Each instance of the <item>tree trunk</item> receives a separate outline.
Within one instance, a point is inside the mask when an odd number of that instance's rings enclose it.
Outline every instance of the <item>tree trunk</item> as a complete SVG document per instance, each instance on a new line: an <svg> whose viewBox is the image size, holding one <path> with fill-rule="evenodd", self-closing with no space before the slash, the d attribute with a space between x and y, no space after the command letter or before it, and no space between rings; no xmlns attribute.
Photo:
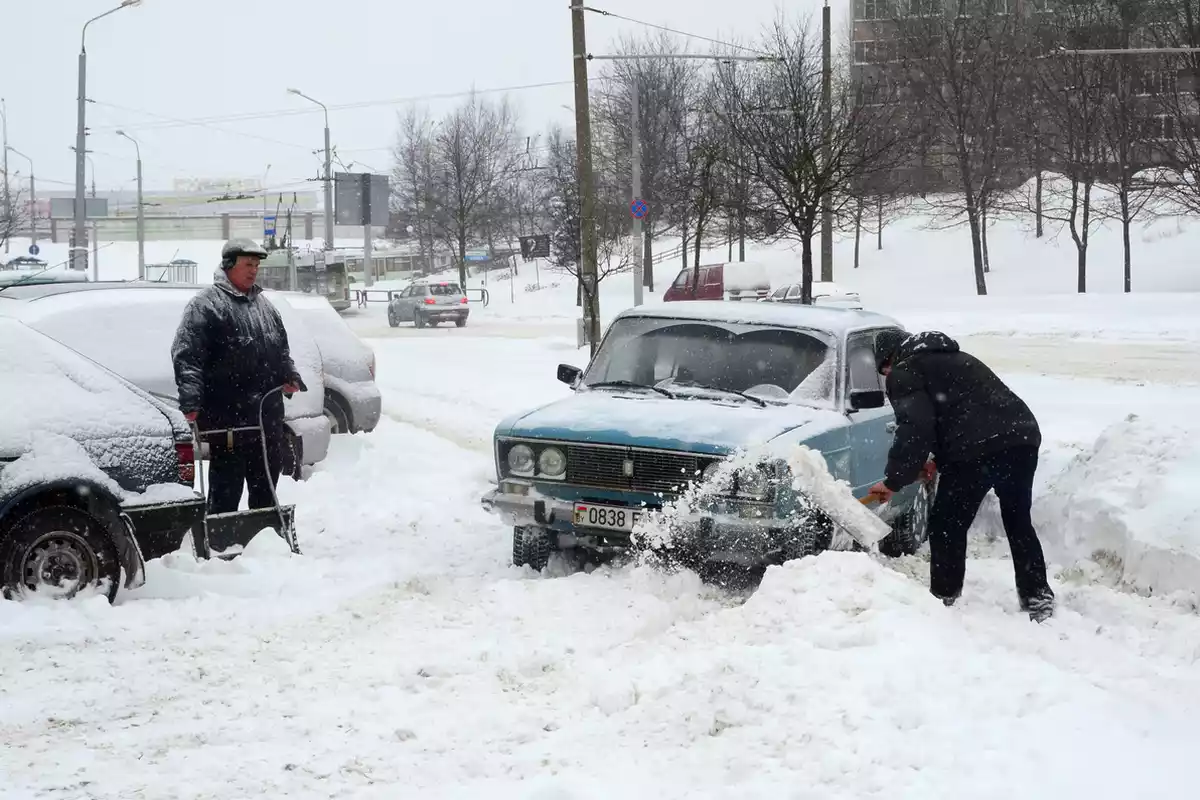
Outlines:
<svg viewBox="0 0 1200 800"><path fill-rule="evenodd" d="M1123 285L1125 293L1131 293L1131 237L1130 233L1131 223L1129 201L1129 190L1127 185L1121 188L1119 195L1122 218L1123 246L1124 264Z"/></svg>
<svg viewBox="0 0 1200 800"><path fill-rule="evenodd" d="M745 201L739 202L738 215L738 242L739 240L738 258L739 262L745 262L746 230L746 220Z"/></svg>
<svg viewBox="0 0 1200 800"><path fill-rule="evenodd" d="M465 291L467 284L467 277L465 256L466 246L466 230L461 227L458 232L459 280L460 278L460 285Z"/></svg>
<svg viewBox="0 0 1200 800"><path fill-rule="evenodd" d="M654 289L654 283L653 238L650 234L651 228L646 231L644 238L643 257L643 285L648 291L652 293Z"/></svg>
<svg viewBox="0 0 1200 800"><path fill-rule="evenodd" d="M985 273L990 273L990 260L988 246L988 220L987 207L986 202L981 205L981 222L980 226L981 248L983 263L983 269Z"/></svg>
<svg viewBox="0 0 1200 800"><path fill-rule="evenodd" d="M968 218L972 241L973 260L977 294L983 296L987 294L986 277L984 265L981 233L980 228L979 211L976 205L975 196L969 191L966 196Z"/></svg>
<svg viewBox="0 0 1200 800"><path fill-rule="evenodd" d="M855 220L855 232L854 247L853 268L858 269L860 265L860 247L864 206L864 200L860 197L857 204Z"/></svg>
<svg viewBox="0 0 1200 800"><path fill-rule="evenodd" d="M801 305L812 305L813 299L812 294L813 272L812 231L802 234L802 258Z"/></svg>
<svg viewBox="0 0 1200 800"><path fill-rule="evenodd" d="M681 252L682 266L685 270L689 267L688 222L686 215L681 223Z"/></svg>
<svg viewBox="0 0 1200 800"><path fill-rule="evenodd" d="M877 208L877 250L883 251L883 220L884 202L883 197L881 194L878 199Z"/></svg>
<svg viewBox="0 0 1200 800"><path fill-rule="evenodd" d="M1036 238L1042 238L1044 234L1043 195L1043 172L1039 169L1036 174L1035 189L1035 212Z"/></svg>

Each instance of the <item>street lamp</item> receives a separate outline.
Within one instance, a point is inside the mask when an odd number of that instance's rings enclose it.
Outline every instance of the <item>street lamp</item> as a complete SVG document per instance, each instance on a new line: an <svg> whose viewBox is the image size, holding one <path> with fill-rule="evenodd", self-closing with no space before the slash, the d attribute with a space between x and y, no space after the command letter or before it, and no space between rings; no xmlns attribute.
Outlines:
<svg viewBox="0 0 1200 800"><path fill-rule="evenodd" d="M2 149L4 181L3 189L4 201L4 222L7 228L11 228L12 219L11 198L8 180L9 178L7 154L8 150L6 104L5 98L0 98L0 123L2 123L2 143L0 143L0 151ZM5 235L5 254L10 252L9 248L11 236Z"/></svg>
<svg viewBox="0 0 1200 800"><path fill-rule="evenodd" d="M145 281L145 255L144 251L145 237L145 229L143 191L143 173L139 142L123 130L117 130L116 134L131 141L135 146L137 157L137 229L138 251L138 281Z"/></svg>
<svg viewBox="0 0 1200 800"><path fill-rule="evenodd" d="M81 47L78 59L77 133L76 142L76 173L75 188L74 233L75 240L71 252L72 269L86 271L87 267L87 249L83 242L85 235L86 208L85 202L86 102L86 39L87 29L92 23L126 8L138 6L142 0L123 0L119 5L86 21L81 31Z"/></svg>
<svg viewBox="0 0 1200 800"><path fill-rule="evenodd" d="M323 108L325 121L324 134L324 209L325 223L324 250L328 251L333 249L334 227L333 214L330 134L328 108L319 101L294 88L288 88L287 92L309 101Z"/></svg>
<svg viewBox="0 0 1200 800"><path fill-rule="evenodd" d="M30 214L31 236L31 248L36 245L37 239L37 218L36 191L34 171L34 167L32 159L17 149L7 145L4 145L5 153L11 152L29 162L30 170ZM7 171L5 177L7 183Z"/></svg>

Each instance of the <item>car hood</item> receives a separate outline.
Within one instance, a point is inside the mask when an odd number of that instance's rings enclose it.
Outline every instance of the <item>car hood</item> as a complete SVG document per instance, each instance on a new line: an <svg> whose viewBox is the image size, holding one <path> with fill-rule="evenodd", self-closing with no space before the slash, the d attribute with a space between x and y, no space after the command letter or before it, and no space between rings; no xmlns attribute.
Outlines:
<svg viewBox="0 0 1200 800"><path fill-rule="evenodd" d="M506 420L497 429L497 435L634 446L720 455L767 442L787 432L810 425L822 430L845 421L835 412L791 404L762 407L748 401L716 401L698 398L674 399L635 392L589 390Z"/></svg>

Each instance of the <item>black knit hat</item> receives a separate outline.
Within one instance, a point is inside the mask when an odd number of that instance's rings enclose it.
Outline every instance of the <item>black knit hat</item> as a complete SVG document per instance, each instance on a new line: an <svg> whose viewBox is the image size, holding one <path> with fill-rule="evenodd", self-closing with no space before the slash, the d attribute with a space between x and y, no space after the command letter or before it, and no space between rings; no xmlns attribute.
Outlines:
<svg viewBox="0 0 1200 800"><path fill-rule="evenodd" d="M877 370L881 372L886 365L892 361L904 341L911 336L907 332L889 329L881 332L876 336L874 347Z"/></svg>

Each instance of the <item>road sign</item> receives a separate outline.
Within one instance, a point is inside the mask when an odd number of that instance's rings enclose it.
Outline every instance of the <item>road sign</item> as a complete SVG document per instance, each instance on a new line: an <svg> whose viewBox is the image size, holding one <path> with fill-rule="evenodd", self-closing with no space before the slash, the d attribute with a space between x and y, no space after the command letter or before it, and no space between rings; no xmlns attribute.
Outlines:
<svg viewBox="0 0 1200 800"><path fill-rule="evenodd" d="M465 260L471 262L480 262L489 260L489 255L486 253L474 253L468 252L465 256Z"/></svg>
<svg viewBox="0 0 1200 800"><path fill-rule="evenodd" d="M634 199L630 206L631 214L637 219L643 219L648 212L648 206L642 199Z"/></svg>
<svg viewBox="0 0 1200 800"><path fill-rule="evenodd" d="M276 235L276 216L264 216L264 236L271 237Z"/></svg>
<svg viewBox="0 0 1200 800"><path fill-rule="evenodd" d="M40 249L36 243L29 245L28 251L30 255L36 257L40 253Z"/></svg>
<svg viewBox="0 0 1200 800"><path fill-rule="evenodd" d="M550 255L550 236L545 234L518 237L520 244L523 259L527 261L536 258L548 258Z"/></svg>
<svg viewBox="0 0 1200 800"><path fill-rule="evenodd" d="M389 178L385 175L375 175L367 173L335 173L335 224L349 226L386 226L389 221Z"/></svg>

